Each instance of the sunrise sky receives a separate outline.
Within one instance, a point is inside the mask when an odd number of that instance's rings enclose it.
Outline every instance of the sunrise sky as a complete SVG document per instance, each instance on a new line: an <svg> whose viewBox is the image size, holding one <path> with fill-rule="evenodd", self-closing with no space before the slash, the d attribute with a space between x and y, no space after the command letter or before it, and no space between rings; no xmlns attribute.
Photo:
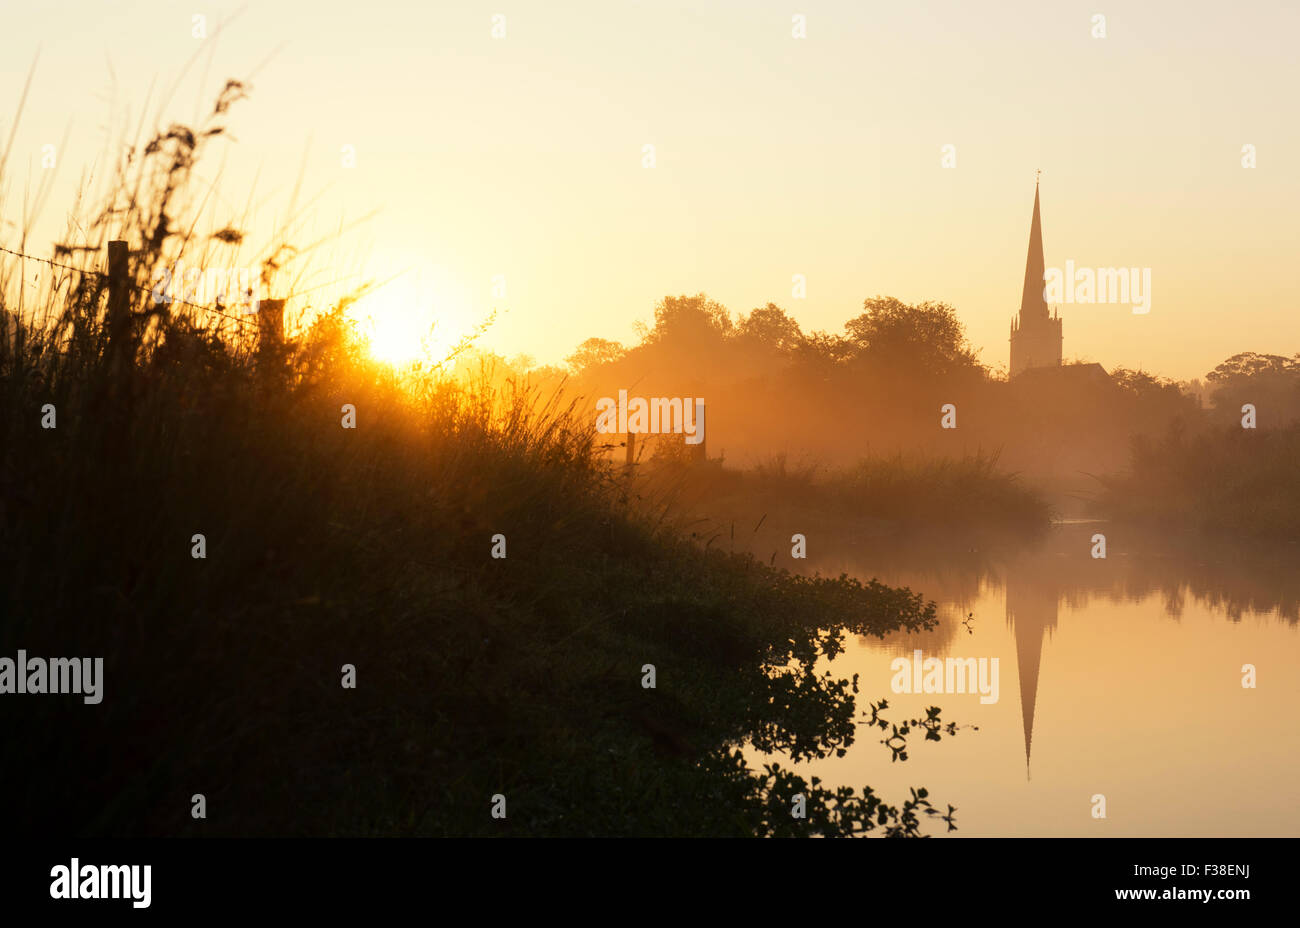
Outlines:
<svg viewBox="0 0 1300 928"><path fill-rule="evenodd" d="M254 92L230 120L236 140L197 172L207 182L222 174L209 216L216 226L241 221L252 191L254 235L282 222L299 177L303 243L379 209L323 258L317 276L407 274L375 298L375 309L400 338L437 317L444 343L502 309L483 346L557 363L591 335L629 342L662 295L704 291L737 313L775 301L805 328L837 331L874 294L953 303L985 362L1006 365L1008 325L1019 304L1036 170L1041 168L1046 265L1151 268L1151 313L1104 305L1063 306L1066 355L1191 379L1238 350L1300 353L1297 274L1300 132L1294 117L1300 68L1293 50L1300 10L1294 2L904 2L540 2L425 4L387 0L5 2L0 32L0 140L7 139L32 60L40 55L4 182L0 245L17 243L25 188L40 184L42 145L59 146L55 188L29 239L43 255L63 235L77 182L144 116L160 123L194 121L229 77L250 80ZM792 274L807 276L807 299L791 299ZM793 15L806 15L807 39L792 38ZM192 37L194 14L206 15L206 39ZM1245 144L1256 146L1257 168L1241 167ZM955 145L956 168L941 167L943 145ZM505 16L506 38L493 39L493 14ZM1092 37L1096 13L1105 14L1106 38ZM655 145L656 167L642 167L644 145ZM494 276L505 275L506 296L493 296ZM345 145L355 146L355 167L342 166Z"/></svg>

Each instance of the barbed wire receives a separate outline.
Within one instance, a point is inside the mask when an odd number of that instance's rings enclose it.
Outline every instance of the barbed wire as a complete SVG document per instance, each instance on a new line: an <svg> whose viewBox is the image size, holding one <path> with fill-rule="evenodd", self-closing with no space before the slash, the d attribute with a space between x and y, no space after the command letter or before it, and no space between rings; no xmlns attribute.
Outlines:
<svg viewBox="0 0 1300 928"><path fill-rule="evenodd" d="M109 277L107 273L92 269L80 268L59 263L49 259L24 253L0 246L0 251L25 259L40 262L67 271L84 275L94 275L101 278ZM165 302L168 306L178 304L218 315L244 325L259 325L255 321L227 313L213 307L198 304L172 297L154 301ZM127 281L128 288L153 296L154 289L140 286Z"/></svg>
<svg viewBox="0 0 1300 928"><path fill-rule="evenodd" d="M51 266L66 270L84 274L89 273L104 276L103 272L83 269L57 263L51 260L32 255L30 255L0 246L0 251L19 257L42 262Z"/></svg>

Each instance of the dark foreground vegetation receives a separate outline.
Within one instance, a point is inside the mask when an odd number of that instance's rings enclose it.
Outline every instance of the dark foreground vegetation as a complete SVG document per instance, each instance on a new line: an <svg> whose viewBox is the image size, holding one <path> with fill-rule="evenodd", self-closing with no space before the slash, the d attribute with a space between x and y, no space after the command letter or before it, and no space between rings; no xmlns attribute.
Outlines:
<svg viewBox="0 0 1300 928"><path fill-rule="evenodd" d="M157 331L124 382L109 382L94 318L73 313L62 341L7 342L2 379L0 630L7 647L42 656L103 655L104 703L89 707L73 696L8 696L0 700L6 743L0 798L11 834L41 830L91 834L755 834L917 831L926 803L883 806L869 794L831 796L784 772L748 771L734 749L748 736L798 757L822 756L854 740L856 683L815 675L812 660L836 651L843 636L933 625L933 609L908 592L846 580L807 580L654 530L622 503L622 485L591 454L592 434L557 408L437 384L418 394L347 351L347 327L329 316L287 357L242 356L214 337L179 324ZM791 820L791 796L809 794L809 821ZM189 817L194 793L207 796L208 820ZM489 818L491 795L509 800L505 821ZM356 405L357 429L340 426L344 403ZM57 428L41 428L41 407L57 409ZM356 666L356 689L341 687L344 664ZM506 558L489 556L497 532L506 537ZM657 688L641 686L646 664L656 667ZM206 538L206 558L191 556L198 532Z"/></svg>
<svg viewBox="0 0 1300 928"><path fill-rule="evenodd" d="M587 417L536 396L426 377L414 382L366 360L338 305L292 343L254 342L132 297L129 324L111 323L103 276L73 273L52 291L44 322L4 304L0 334L0 656L103 657L103 703L86 706L78 695L0 695L0 818L8 835L245 835L918 834L953 822L917 791L888 803L868 790L828 789L777 766L747 767L743 743L799 760L843 751L862 722L856 683L812 668L817 658L836 655L845 636L933 627L935 608L911 592L847 579L806 579L694 541L639 513L618 473L601 461ZM130 247L130 280L146 281L185 248L170 217L203 140L217 133L173 127L135 161L145 190L106 214ZM807 796L807 819L791 818L795 793ZM491 817L495 793L506 797L506 818ZM192 818L197 793L206 799L206 819ZM355 408L355 429L343 427L345 404ZM505 558L492 557L495 535L504 536Z"/></svg>

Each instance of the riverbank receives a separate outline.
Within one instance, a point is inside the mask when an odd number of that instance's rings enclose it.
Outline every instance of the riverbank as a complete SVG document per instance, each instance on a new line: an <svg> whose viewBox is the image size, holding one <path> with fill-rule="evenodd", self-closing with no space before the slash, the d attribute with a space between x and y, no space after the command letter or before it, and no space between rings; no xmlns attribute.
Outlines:
<svg viewBox="0 0 1300 928"><path fill-rule="evenodd" d="M955 458L894 457L869 458L847 468L823 468L810 464L793 465L779 455L750 470L731 469L714 460L703 466L652 463L640 468L630 485L643 509L709 544L731 551L750 551L763 561L799 571L829 550L874 549L884 553L901 546L962 557L966 552L1017 547L1042 537L1052 523L1054 508L1040 491L1014 474L1000 469L995 455L978 454Z"/></svg>
<svg viewBox="0 0 1300 928"><path fill-rule="evenodd" d="M414 387L366 359L337 312L281 355L259 357L178 323L154 331L125 372L111 368L92 315L65 341L7 339L0 364L0 635L34 653L103 658L102 705L53 694L0 697L0 718L14 751L0 773L0 805L10 832L94 835L574 835L920 834L931 827L924 798L886 804L869 792L835 797L788 769L745 767L737 747L754 733L798 757L826 756L853 742L859 713L853 681L811 674L816 656L835 652L844 636L931 627L934 609L913 592L849 579L807 579L701 543L636 511L617 475L592 452L593 431L554 401L427 380ZM807 799L808 818L790 817L796 793Z"/></svg>
<svg viewBox="0 0 1300 928"><path fill-rule="evenodd" d="M1104 479L1095 511L1115 521L1174 531L1194 530L1203 534L1295 543L1300 540L1300 423L1279 428L1247 429L1234 426L1207 429L1191 434L1173 430L1159 440L1135 439L1128 470Z"/></svg>

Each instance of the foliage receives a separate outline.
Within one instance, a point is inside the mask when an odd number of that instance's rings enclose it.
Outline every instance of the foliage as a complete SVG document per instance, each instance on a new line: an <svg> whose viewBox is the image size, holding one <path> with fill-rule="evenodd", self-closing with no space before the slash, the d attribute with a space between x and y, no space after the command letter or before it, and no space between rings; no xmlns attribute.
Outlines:
<svg viewBox="0 0 1300 928"><path fill-rule="evenodd" d="M462 381L371 362L341 300L293 339L259 342L224 321L133 301L130 332L110 340L103 279L87 270L46 291L46 325L1 303L0 352L0 637L41 655L103 655L106 699L92 711L72 700L0 700L0 722L17 763L0 765L0 814L11 834L126 835L558 835L918 834L929 805L922 790L895 808L866 791L809 789L809 820L787 825L772 816L778 799L802 781L793 774L749 770L737 751L752 741L800 760L840 751L853 740L856 684L812 665L842 652L844 635L933 627L935 607L913 592L845 578L804 578L699 544L630 506L618 472L601 461L592 424L558 393L544 395L520 381ZM139 190L115 200L113 232L132 242L132 280L185 252L173 215L209 128L196 133L173 126L143 151ZM699 297L664 302L655 327L660 336L700 328L728 337L726 311ZM211 818L197 822L188 816L192 793L205 793ZM508 795L508 818L491 819L488 799ZM644 664L658 667L658 687L642 688ZM343 664L356 668L356 689L339 686ZM507 558L489 556L496 534L507 537ZM355 408L356 428L342 428L343 406ZM243 240L235 231L214 237L222 248ZM196 534L205 536L206 557L192 557ZM274 249L267 272L293 259ZM41 427L45 405L57 413L56 427Z"/></svg>
<svg viewBox="0 0 1300 928"><path fill-rule="evenodd" d="M919 376L941 376L975 369L978 365L976 356L966 339L963 326L952 306L939 302L926 302L915 305L906 304L894 298L878 296L864 301L865 313L848 321L845 325L849 338L856 347L856 357L867 363L888 369L902 369Z"/></svg>

